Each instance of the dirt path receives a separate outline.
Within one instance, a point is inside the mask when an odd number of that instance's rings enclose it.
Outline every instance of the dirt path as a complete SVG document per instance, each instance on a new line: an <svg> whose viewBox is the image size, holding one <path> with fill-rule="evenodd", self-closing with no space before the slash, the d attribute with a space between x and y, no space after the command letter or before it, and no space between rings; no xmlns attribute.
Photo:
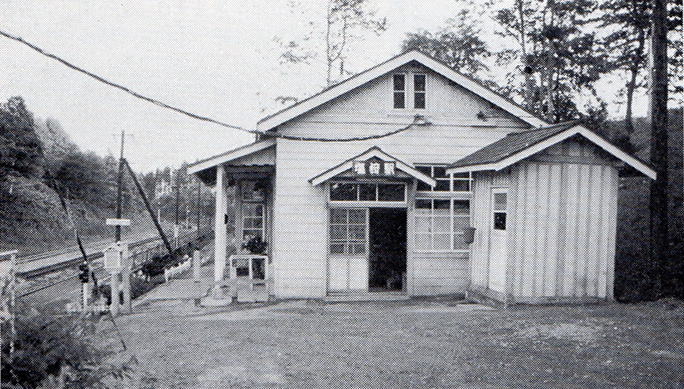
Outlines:
<svg viewBox="0 0 684 389"><path fill-rule="evenodd" d="M488 387L515 386L538 387L684 387L684 304L654 303L650 304L571 307L523 307L497 311L480 305L461 305L442 299L400 302L341 304L323 304L319 302L289 301L268 305L212 310L196 307L193 301L158 301L139 307L136 314L119 318L117 322L127 344L140 362L137 379L129 385L148 388L227 387L331 387ZM104 322L104 331L112 331Z"/></svg>

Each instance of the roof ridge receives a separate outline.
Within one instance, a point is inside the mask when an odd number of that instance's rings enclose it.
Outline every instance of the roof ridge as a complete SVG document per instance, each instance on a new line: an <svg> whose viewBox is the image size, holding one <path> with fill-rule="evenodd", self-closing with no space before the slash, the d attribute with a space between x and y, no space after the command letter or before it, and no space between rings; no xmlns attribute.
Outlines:
<svg viewBox="0 0 684 389"><path fill-rule="evenodd" d="M448 65L443 61L418 49L410 49L402 52L388 59L366 69L347 78L327 86L321 90L307 97L268 115L257 121L257 127L263 123L299 106L304 103L312 100L359 77L400 58L406 56L414 55L414 58L408 58L404 64L408 63L412 61L417 61L423 65L438 73L441 73L430 65L425 63L419 58L415 58L415 54L421 57L447 69L450 72L488 93L490 93L497 99L501 99L501 102L493 103L506 111L511 112L510 108L503 108L501 103L507 104L516 109L520 110L524 115L512 114L520 118L525 117L536 119L534 122L545 122L544 119L527 109L509 97L494 89L480 80L472 76L464 74L460 70ZM491 99L483 96L474 91L469 87L463 87L468 91L482 98L491 102ZM447 79L452 77L443 74ZM265 130L270 131L272 127ZM521 119L524 121L530 122L525 119Z"/></svg>
<svg viewBox="0 0 684 389"><path fill-rule="evenodd" d="M525 130L508 133L507 136L512 135L518 135L538 131L552 129L554 128L567 126L569 127L580 124L580 120L572 120L558 123L557 123L546 126L538 127Z"/></svg>

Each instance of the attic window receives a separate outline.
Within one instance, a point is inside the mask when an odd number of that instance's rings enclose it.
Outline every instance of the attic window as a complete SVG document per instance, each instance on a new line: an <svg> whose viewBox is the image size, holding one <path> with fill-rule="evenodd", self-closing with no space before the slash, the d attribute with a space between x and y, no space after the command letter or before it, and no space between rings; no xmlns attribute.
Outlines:
<svg viewBox="0 0 684 389"><path fill-rule="evenodd" d="M405 108L406 84L406 79L405 74L394 74L393 79L393 107L396 109L401 109Z"/></svg>
<svg viewBox="0 0 684 389"><path fill-rule="evenodd" d="M414 108L419 109L424 109L426 105L426 74L414 74Z"/></svg>

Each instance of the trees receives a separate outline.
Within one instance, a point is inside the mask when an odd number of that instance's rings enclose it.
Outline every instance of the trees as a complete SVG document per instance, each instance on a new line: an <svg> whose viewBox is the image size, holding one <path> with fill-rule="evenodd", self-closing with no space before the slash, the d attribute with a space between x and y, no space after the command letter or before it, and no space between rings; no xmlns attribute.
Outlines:
<svg viewBox="0 0 684 389"><path fill-rule="evenodd" d="M33 114L27 109L22 97L12 97L5 103L0 105L0 178L8 174L29 177L41 177L43 154L42 144L35 131Z"/></svg>
<svg viewBox="0 0 684 389"><path fill-rule="evenodd" d="M625 122L625 128L628 134L634 133L633 118L633 105L635 93L647 85L648 71L645 70L648 60L648 42L651 36L651 18L653 6L653 0L609 0L602 3L599 8L601 12L600 27L610 32L602 39L601 43L610 57L611 70L625 72L626 76L624 92L626 105ZM682 0L670 0L667 15L667 29L673 35L668 41L669 53L670 76L677 83L670 83L670 93L681 98L682 90L682 43L681 39L682 17Z"/></svg>
<svg viewBox="0 0 684 389"><path fill-rule="evenodd" d="M523 97L527 108L543 116L551 122L575 119L582 115L574 100L576 96L582 94L592 96L595 101L593 111L601 107L601 100L594 87L597 80L608 71L607 56L597 40L594 33L584 28L593 22L592 16L599 4L593 0L546 0L542 2L523 0L516 0L512 7L500 9L495 13L495 19L503 28L501 35L513 39L518 45L514 48L506 49L498 54L498 65L515 65L514 79L522 77L524 81L513 87L512 92Z"/></svg>
<svg viewBox="0 0 684 389"><path fill-rule="evenodd" d="M481 71L489 69L485 60L491 56L487 43L480 38L481 30L475 21L470 17L471 11L464 8L459 13L456 18L449 19L446 27L434 33L423 30L413 33L407 33L407 38L402 42L401 51L407 51L413 49L417 49L442 61L451 67L463 73L476 78Z"/></svg>
<svg viewBox="0 0 684 389"><path fill-rule="evenodd" d="M322 29L314 22L310 22L311 31L298 41L290 39L283 47L283 52L280 58L283 63L306 63L311 59L315 58L320 60L320 56L324 55L323 61L326 65L326 83L329 86L338 80L334 74L335 67L339 68L339 76L343 77L351 73L344 68L351 41L359 38L360 34L369 32L379 34L386 29L386 18L377 17L376 12L371 9L367 0L326 0L326 15ZM297 8L300 4L294 4L292 8ZM291 99L290 95L283 98Z"/></svg>
<svg viewBox="0 0 684 389"><path fill-rule="evenodd" d="M105 179L109 176L107 168L100 157L93 153L85 153L78 151L67 154L61 161L57 169L53 174L55 179L60 184L55 190L59 191L63 196L67 196L81 200L104 207L109 207L113 206L115 198L112 183Z"/></svg>

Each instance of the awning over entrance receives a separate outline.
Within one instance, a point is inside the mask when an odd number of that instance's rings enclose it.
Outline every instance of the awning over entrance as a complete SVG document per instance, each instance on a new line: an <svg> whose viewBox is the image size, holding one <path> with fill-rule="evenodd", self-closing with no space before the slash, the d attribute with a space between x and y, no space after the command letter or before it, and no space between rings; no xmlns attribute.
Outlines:
<svg viewBox="0 0 684 389"><path fill-rule="evenodd" d="M362 153L349 159L330 169L325 171L309 180L312 185L316 186L336 177L360 177L373 178L410 177L421 181L433 187L437 184L435 180L400 160L386 153L376 146L375 146Z"/></svg>
<svg viewBox="0 0 684 389"><path fill-rule="evenodd" d="M258 178L262 176L272 175L275 170L275 139L267 139L246 145L204 160L198 161L188 166L188 174L194 174L207 185L214 185L216 181L216 167L220 165L224 166L224 172L231 178L238 179L243 178Z"/></svg>

